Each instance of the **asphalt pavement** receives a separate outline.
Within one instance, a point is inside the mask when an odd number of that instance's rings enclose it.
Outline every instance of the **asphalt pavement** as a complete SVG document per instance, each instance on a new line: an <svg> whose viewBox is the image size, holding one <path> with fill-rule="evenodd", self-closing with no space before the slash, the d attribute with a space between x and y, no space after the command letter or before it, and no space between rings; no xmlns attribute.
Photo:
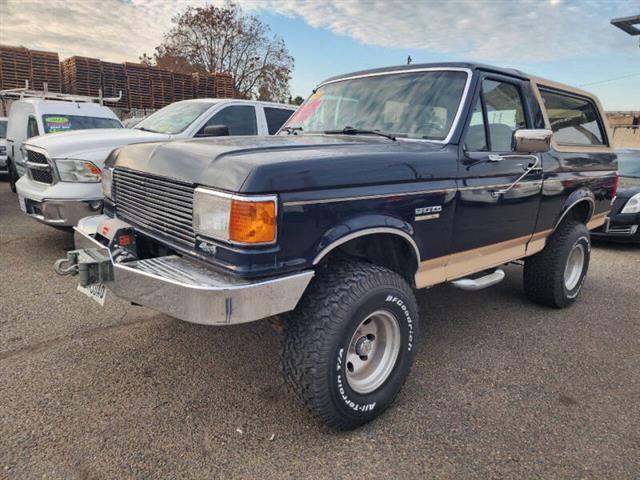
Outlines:
<svg viewBox="0 0 640 480"><path fill-rule="evenodd" d="M5 179L0 179L0 478L15 479L300 478L515 478L638 479L640 470L640 247L599 244L594 247L589 275L578 302L566 310L553 310L528 303L522 291L520 266L509 266L504 283L480 292L463 292L446 285L417 293L423 329L414 369L395 405L380 418L355 432L337 433L320 425L287 395L278 361L279 337L268 321L218 328L188 324L108 296L105 309L76 290L76 278L55 276L51 265L72 247L72 235L40 224L22 215Z"/></svg>

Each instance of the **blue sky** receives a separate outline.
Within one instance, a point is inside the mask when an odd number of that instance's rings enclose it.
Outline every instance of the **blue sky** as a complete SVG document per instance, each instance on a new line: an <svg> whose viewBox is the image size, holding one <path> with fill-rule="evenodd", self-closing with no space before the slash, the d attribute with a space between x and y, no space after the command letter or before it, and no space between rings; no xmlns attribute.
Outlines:
<svg viewBox="0 0 640 480"><path fill-rule="evenodd" d="M291 94L306 97L314 86L329 76L369 68L402 64L410 54L415 63L443 61L476 61L521 69L527 72L584 88L597 94L607 110L640 110L640 54L639 41L609 24L611 18L640 14L640 0L235 0L248 13L257 15L269 25L274 33L283 37L296 62L291 84ZM56 51L64 58L74 55L90 56L112 61L137 61L140 53L153 51L171 25L171 18L188 6L198 6L209 3L222 4L227 0L47 0L0 0L0 43ZM619 77L628 77L613 81L603 81Z"/></svg>

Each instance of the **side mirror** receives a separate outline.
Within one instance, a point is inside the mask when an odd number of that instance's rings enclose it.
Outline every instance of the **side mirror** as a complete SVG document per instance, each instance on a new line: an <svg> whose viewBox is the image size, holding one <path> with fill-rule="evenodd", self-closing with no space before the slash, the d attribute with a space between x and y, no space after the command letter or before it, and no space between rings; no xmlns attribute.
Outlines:
<svg viewBox="0 0 640 480"><path fill-rule="evenodd" d="M225 125L211 125L204 128L203 136L208 137L229 136L229 128Z"/></svg>
<svg viewBox="0 0 640 480"><path fill-rule="evenodd" d="M553 133L551 130L543 129L522 129L514 131L512 139L512 150L516 152L525 153L541 153L548 152L550 149L551 138Z"/></svg>

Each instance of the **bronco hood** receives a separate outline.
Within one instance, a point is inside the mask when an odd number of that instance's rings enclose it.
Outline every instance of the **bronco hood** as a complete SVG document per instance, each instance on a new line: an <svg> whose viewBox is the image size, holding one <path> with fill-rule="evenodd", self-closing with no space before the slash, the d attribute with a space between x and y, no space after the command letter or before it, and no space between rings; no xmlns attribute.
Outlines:
<svg viewBox="0 0 640 480"><path fill-rule="evenodd" d="M136 129L113 128L115 129L90 129L59 133L53 133L26 140L25 145L46 149L51 158L75 158L93 160L93 158L84 157L88 152L105 151L102 160L106 158L109 152L115 148L128 144L162 140L166 140L170 137L165 134L148 132Z"/></svg>
<svg viewBox="0 0 640 480"><path fill-rule="evenodd" d="M432 178L426 171L433 173L424 157L444 148L439 144L401 140L393 141L385 138L341 135L288 135L264 137L231 137L211 139L202 139L133 145L114 151L107 163L111 166L125 168L227 191L249 193L283 192L305 189L316 189L346 186L408 181Z"/></svg>

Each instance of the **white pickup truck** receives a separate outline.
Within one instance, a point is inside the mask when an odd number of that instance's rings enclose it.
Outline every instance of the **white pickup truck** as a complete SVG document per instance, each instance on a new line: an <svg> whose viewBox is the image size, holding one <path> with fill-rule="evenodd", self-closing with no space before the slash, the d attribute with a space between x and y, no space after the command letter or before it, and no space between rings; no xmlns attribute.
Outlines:
<svg viewBox="0 0 640 480"><path fill-rule="evenodd" d="M231 135L274 135L295 110L296 106L263 102L229 99L193 99L174 103L154 113L131 129L98 129L43 136L29 140L24 145L28 160L29 174L18 180L17 189L22 210L28 215L43 223L53 226L67 228L75 226L79 219L101 211L103 195L100 184L103 165L110 152L119 147L136 143L200 137Z"/></svg>

